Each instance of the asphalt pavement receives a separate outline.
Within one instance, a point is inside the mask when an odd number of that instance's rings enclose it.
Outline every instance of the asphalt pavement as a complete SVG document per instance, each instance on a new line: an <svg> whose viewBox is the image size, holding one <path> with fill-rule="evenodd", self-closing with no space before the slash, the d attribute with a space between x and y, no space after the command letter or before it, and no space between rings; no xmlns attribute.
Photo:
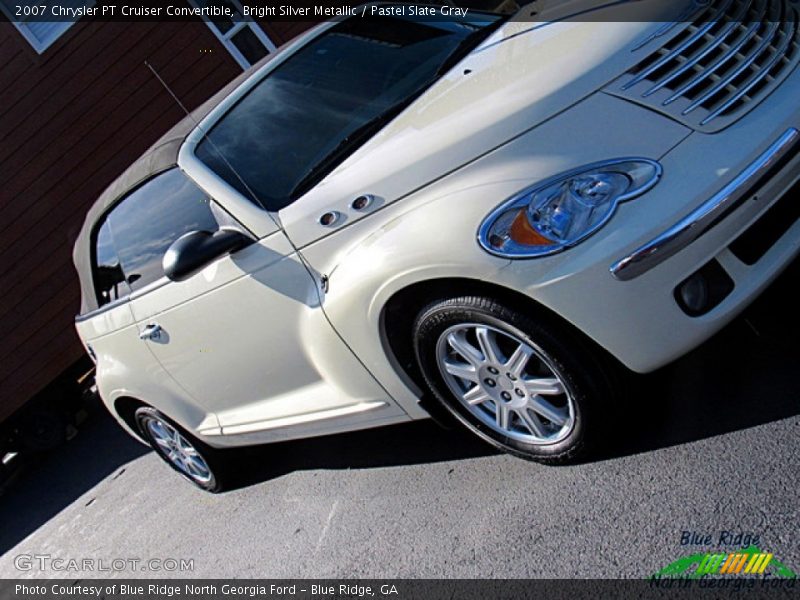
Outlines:
<svg viewBox="0 0 800 600"><path fill-rule="evenodd" d="M702 547L724 552L736 547L719 544L720 536L745 534L786 566L800 573L800 503L798 499L800 412L798 276L797 262L763 298L713 339L683 359L637 382L628 410L630 417L608 432L610 449L581 464L562 467L546 467L502 455L459 431L444 430L429 421L324 438L272 445L240 454L246 477L241 488L218 496L202 493L179 479L146 448L126 436L106 414L97 410L72 442L29 465L0 498L0 577L136 577L395 578L406 577L523 578L528 577L641 578ZM680 544L686 532L713 539L709 545L688 547ZM61 568L84 564L80 571L55 569L56 559Z"/></svg>

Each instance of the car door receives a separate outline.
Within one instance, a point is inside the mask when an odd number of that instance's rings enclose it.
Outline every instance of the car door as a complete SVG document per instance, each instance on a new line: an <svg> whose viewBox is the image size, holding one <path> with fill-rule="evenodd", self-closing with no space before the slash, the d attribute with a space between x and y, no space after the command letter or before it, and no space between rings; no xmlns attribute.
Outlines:
<svg viewBox="0 0 800 600"><path fill-rule="evenodd" d="M124 369L145 370L153 361L152 355L138 343L138 330L128 301L130 290L123 273L114 247L109 223L107 219L99 223L92 237L92 279L98 308L76 318L76 327L90 355L97 365L96 379L103 398L109 401L113 400L121 379L120 372ZM150 375L160 376L162 373L153 373L151 368Z"/></svg>
<svg viewBox="0 0 800 600"><path fill-rule="evenodd" d="M238 252L218 258L185 280L172 282L163 274L162 259L172 242L190 231L215 231L221 227L245 229L176 168L156 176L132 193L111 215L111 225L122 268L132 289L130 306L145 344L165 369L192 398L217 415L223 433L243 433L272 427L288 417L323 413L381 399L388 406L384 392L335 333L321 310L319 283L300 260L283 233L278 228Z"/></svg>

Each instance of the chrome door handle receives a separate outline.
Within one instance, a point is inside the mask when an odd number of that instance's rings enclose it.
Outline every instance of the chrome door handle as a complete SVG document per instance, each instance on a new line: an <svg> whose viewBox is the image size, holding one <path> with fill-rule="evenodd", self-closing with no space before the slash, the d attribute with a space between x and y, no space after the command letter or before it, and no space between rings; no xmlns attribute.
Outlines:
<svg viewBox="0 0 800 600"><path fill-rule="evenodd" d="M145 328L139 335L140 340L157 340L160 338L162 329L160 325L156 324L148 324Z"/></svg>

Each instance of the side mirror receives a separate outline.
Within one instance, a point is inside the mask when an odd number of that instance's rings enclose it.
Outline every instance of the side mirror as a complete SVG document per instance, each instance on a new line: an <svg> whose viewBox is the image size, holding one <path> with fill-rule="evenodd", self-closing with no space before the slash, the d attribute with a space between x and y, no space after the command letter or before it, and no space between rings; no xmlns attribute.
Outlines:
<svg viewBox="0 0 800 600"><path fill-rule="evenodd" d="M170 280L177 281L184 280L214 260L223 255L234 252L253 242L249 237L238 231L225 229L212 233L205 231L193 231L182 236L170 246L164 256L162 265L165 274Z"/></svg>

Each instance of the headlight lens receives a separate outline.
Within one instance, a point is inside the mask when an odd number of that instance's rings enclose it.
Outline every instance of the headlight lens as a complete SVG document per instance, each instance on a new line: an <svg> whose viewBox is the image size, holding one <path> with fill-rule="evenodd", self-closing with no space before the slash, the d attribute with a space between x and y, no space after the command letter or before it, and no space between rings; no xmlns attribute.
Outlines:
<svg viewBox="0 0 800 600"><path fill-rule="evenodd" d="M497 255L515 258L533 257L552 254L573 246L591 235L609 221L619 203L643 194L657 183L662 173L660 163L647 159L619 159L591 165L558 176L516 195L493 211L482 224L479 233L480 244L488 251Z"/></svg>

